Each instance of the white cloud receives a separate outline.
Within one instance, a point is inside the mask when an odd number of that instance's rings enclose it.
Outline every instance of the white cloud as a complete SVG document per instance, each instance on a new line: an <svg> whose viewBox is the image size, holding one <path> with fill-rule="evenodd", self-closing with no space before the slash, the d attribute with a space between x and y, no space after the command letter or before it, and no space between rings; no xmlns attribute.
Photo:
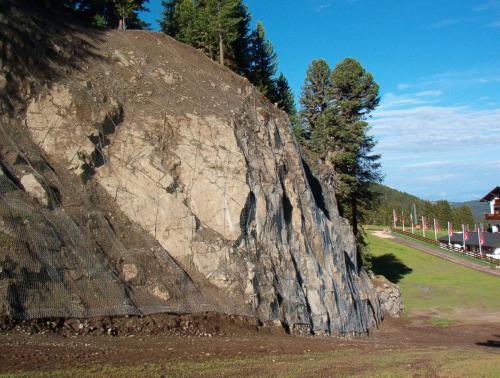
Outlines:
<svg viewBox="0 0 500 378"><path fill-rule="evenodd" d="M382 102L380 109L386 109L402 107L412 105L414 106L419 105L421 106L431 104L436 102L436 100L429 100L424 97L436 97L440 95L439 91L426 91L413 94L397 94L390 92L385 95Z"/></svg>
<svg viewBox="0 0 500 378"><path fill-rule="evenodd" d="M317 6L316 5L315 9L317 12L321 12L331 7L332 6L334 5L332 4L321 4Z"/></svg>
<svg viewBox="0 0 500 378"><path fill-rule="evenodd" d="M496 20L498 21L495 21L487 25L488 27L493 28L500 28L500 20Z"/></svg>
<svg viewBox="0 0 500 378"><path fill-rule="evenodd" d="M440 90L427 90L429 91L424 91L416 93L415 94L416 97L438 97L442 95L444 93Z"/></svg>
<svg viewBox="0 0 500 378"><path fill-rule="evenodd" d="M477 85L494 84L500 82L500 72L497 71L493 72L482 72L475 70L470 70L468 71L450 71L428 76L418 78L414 83L400 83L396 86L398 90L420 89L440 90L446 88L463 87L473 85Z"/></svg>
<svg viewBox="0 0 500 378"><path fill-rule="evenodd" d="M486 192L500 182L500 157L499 153L500 137L500 107L489 110L483 110L470 107L425 105L406 108L394 106L394 102L388 106L384 99L381 107L375 112L372 121L372 133L378 141L376 152L382 154L382 161L387 184L392 185L401 190L431 199L439 198L439 193L445 191L449 196L449 200L465 200L472 199L472 195L479 192Z"/></svg>
<svg viewBox="0 0 500 378"><path fill-rule="evenodd" d="M498 0L492 0L478 5L473 8L473 11L478 12L480 12L490 10L496 8L500 8L500 1Z"/></svg>
<svg viewBox="0 0 500 378"><path fill-rule="evenodd" d="M444 19L437 22L428 26L431 29L437 29L444 28L455 25L460 23L461 21L460 19L452 18L447 18L449 19Z"/></svg>

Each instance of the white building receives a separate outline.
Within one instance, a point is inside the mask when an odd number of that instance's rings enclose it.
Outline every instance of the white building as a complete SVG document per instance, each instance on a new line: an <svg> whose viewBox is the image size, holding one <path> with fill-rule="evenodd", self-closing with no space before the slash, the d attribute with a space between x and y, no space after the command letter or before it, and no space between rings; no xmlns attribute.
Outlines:
<svg viewBox="0 0 500 378"><path fill-rule="evenodd" d="M481 199L481 202L490 202L490 212L485 214L486 221L492 225L492 232L497 234L500 230L500 187L497 186Z"/></svg>

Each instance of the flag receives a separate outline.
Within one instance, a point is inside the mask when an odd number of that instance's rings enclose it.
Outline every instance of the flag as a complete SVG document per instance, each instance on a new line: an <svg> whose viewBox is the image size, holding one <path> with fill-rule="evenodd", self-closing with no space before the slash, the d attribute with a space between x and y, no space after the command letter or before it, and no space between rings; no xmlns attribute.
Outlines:
<svg viewBox="0 0 500 378"><path fill-rule="evenodd" d="M463 237L464 235L464 240L468 240L469 238L469 231L464 228L464 232Z"/></svg>
<svg viewBox="0 0 500 378"><path fill-rule="evenodd" d="M484 245L485 239L485 235L484 231L480 231L478 232L479 238L479 243L482 247Z"/></svg>
<svg viewBox="0 0 500 378"><path fill-rule="evenodd" d="M453 236L453 226L451 222L448 222L448 233L450 237Z"/></svg>
<svg viewBox="0 0 500 378"><path fill-rule="evenodd" d="M462 224L463 241L463 250L466 251L466 242L468 238L468 233L466 229L466 226Z"/></svg>
<svg viewBox="0 0 500 378"><path fill-rule="evenodd" d="M435 228L436 232L439 232L439 224L437 220L434 220L435 224Z"/></svg>
<svg viewBox="0 0 500 378"><path fill-rule="evenodd" d="M414 224L413 215L414 214L410 213L410 218L411 224L413 227Z"/></svg>
<svg viewBox="0 0 500 378"><path fill-rule="evenodd" d="M416 208L415 202L412 207L412 212L414 221L417 222L418 220Z"/></svg>

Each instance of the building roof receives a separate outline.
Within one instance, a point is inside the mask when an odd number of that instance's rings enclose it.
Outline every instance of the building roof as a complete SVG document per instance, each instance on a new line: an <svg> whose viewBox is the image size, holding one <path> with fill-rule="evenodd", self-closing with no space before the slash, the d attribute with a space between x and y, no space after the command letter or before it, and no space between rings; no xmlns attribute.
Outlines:
<svg viewBox="0 0 500 378"><path fill-rule="evenodd" d="M485 240L483 246L493 248L500 248L500 233L495 233L485 232ZM469 231L469 237L466 241L466 246L479 246L478 239L478 232ZM451 238L451 244L463 244L463 237L462 233L454 233ZM447 244L448 242L448 236L444 236L437 239L441 242Z"/></svg>
<svg viewBox="0 0 500 378"><path fill-rule="evenodd" d="M500 197L500 186L498 186L493 189L480 200L482 202L488 202L492 200L496 197Z"/></svg>

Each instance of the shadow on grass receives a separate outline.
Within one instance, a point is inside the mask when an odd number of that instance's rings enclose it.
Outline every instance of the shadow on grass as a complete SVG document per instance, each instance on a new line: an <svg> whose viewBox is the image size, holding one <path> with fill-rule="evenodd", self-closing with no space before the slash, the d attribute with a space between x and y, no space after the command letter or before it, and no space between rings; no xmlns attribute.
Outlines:
<svg viewBox="0 0 500 378"><path fill-rule="evenodd" d="M493 336L499 339L497 340L488 340L484 342L480 342L476 343L476 345L490 347L496 348L500 348L500 335L495 335Z"/></svg>
<svg viewBox="0 0 500 378"><path fill-rule="evenodd" d="M412 269L406 265L392 253L388 253L380 256L373 256L372 261L372 271L377 275L384 275L387 279L393 283L397 283L407 274L411 273Z"/></svg>

